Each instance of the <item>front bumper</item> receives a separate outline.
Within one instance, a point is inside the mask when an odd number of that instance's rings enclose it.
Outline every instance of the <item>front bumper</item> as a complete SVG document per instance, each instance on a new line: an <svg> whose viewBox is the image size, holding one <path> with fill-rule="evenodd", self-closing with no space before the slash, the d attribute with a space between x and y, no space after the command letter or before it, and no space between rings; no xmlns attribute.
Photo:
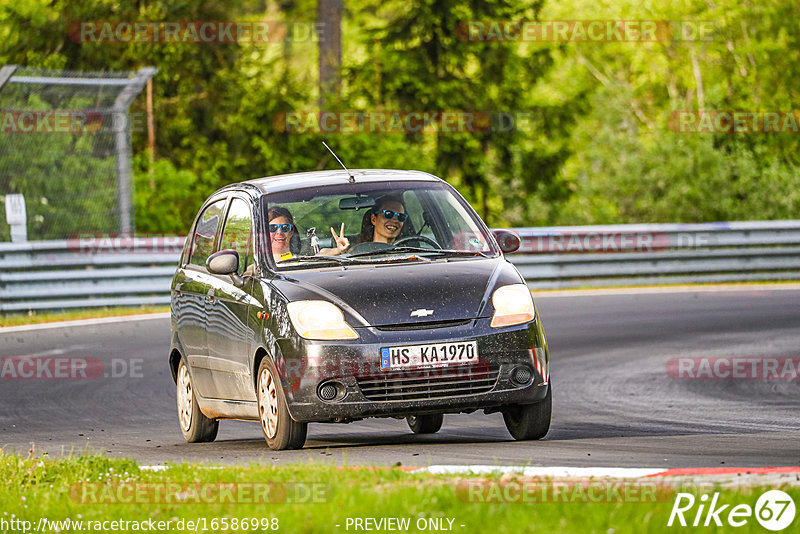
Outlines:
<svg viewBox="0 0 800 534"><path fill-rule="evenodd" d="M298 422L348 421L368 417L394 416L399 417L412 414L460 412L497 408L511 404L529 404L545 399L548 387L549 364L546 343L538 322L497 330L489 327L489 319L478 319L458 326L388 331L372 327L357 329L361 339L353 341L319 342L298 339L283 345L283 361L277 362L290 414ZM386 372L380 368L380 348L385 347L471 340L477 340L479 359L473 364L430 369ZM318 394L320 384L336 380L338 392L334 401L323 401ZM513 370L521 366L527 367L532 377L526 384L515 383L512 379Z"/></svg>

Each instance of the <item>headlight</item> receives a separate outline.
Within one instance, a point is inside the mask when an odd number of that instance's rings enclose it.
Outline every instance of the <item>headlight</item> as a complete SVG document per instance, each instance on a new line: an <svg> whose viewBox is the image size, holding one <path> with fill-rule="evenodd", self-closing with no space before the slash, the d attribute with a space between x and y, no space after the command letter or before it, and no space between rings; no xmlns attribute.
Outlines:
<svg viewBox="0 0 800 534"><path fill-rule="evenodd" d="M533 301L529 288L523 284L514 284L500 287L496 289L492 297L492 302L494 306L495 310L490 326L494 328L505 327L524 323L532 321L535 317L535 313Z"/></svg>
<svg viewBox="0 0 800 534"><path fill-rule="evenodd" d="M287 305L289 316L294 327L301 337L308 339L321 340L330 340L359 339L358 334L345 321L342 311L335 305L327 301L315 300L289 302Z"/></svg>

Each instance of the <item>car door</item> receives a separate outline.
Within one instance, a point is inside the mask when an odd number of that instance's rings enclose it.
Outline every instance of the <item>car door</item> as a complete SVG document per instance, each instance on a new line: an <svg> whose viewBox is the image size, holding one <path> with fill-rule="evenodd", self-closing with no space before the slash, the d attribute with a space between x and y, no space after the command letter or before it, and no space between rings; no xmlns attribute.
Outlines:
<svg viewBox="0 0 800 534"><path fill-rule="evenodd" d="M203 209L197 219L192 232L188 238L188 250L185 263L178 270L173 287L173 310L175 314L179 337L192 377L193 386L202 397L215 398L219 395L208 362L208 340L207 336L208 318L208 301L213 292L212 284L213 276L206 270L206 260L214 250L227 198L223 197L214 200Z"/></svg>
<svg viewBox="0 0 800 534"><path fill-rule="evenodd" d="M254 261L252 254L253 228L250 204L246 197L232 196L217 250L232 249L238 251L240 260L238 274L243 284L238 287L231 275L211 275L210 288L213 292L213 298L208 309L208 364L215 376L215 384L219 397L230 400L255 401L255 390L250 370L252 334L248 326L248 314L254 277L245 275L253 272L248 268Z"/></svg>

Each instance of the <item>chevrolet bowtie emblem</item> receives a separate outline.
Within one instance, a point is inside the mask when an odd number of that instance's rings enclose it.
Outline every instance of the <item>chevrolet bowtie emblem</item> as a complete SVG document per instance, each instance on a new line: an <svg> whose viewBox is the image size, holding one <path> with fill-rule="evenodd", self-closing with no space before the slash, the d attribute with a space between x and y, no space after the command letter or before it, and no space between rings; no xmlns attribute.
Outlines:
<svg viewBox="0 0 800 534"><path fill-rule="evenodd" d="M424 308L422 309L415 310L410 313L411 317L426 317L431 315L435 312L433 310L424 309Z"/></svg>

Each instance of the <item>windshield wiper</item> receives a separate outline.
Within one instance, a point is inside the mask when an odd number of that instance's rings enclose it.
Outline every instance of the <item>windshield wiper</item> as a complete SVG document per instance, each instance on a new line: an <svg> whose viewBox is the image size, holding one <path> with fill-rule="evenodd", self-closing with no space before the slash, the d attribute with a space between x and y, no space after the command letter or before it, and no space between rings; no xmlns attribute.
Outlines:
<svg viewBox="0 0 800 534"><path fill-rule="evenodd" d="M438 249L407 246L401 246L399 247L394 247L377 250L350 255L349 258L362 257L383 254L388 254L408 252L429 253L445 255L470 256L492 257L481 251L469 251L450 249Z"/></svg>
<svg viewBox="0 0 800 534"><path fill-rule="evenodd" d="M294 256L291 258L277 263L277 267L296 261L301 262L331 262L341 264L343 265L348 264L361 263L357 260L348 258L347 257L331 256L303 255L298 256Z"/></svg>

